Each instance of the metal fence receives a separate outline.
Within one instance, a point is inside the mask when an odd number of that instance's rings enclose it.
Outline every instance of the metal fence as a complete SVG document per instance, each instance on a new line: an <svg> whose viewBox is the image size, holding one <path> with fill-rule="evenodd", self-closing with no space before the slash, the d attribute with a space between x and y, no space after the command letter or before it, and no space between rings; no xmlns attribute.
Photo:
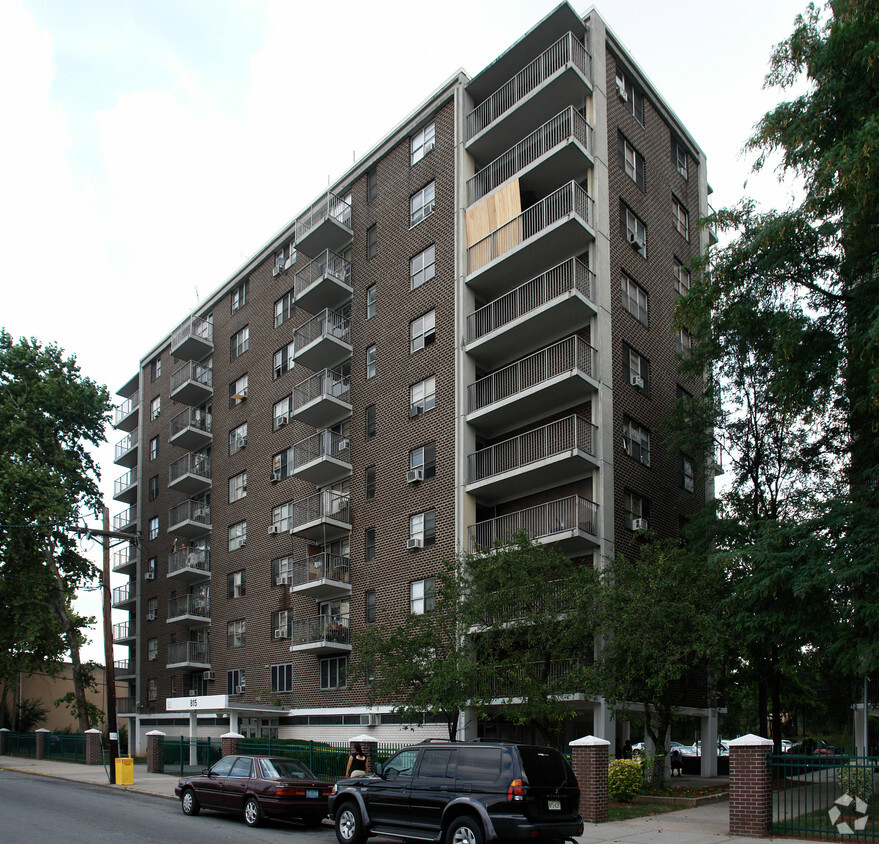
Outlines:
<svg viewBox="0 0 879 844"><path fill-rule="evenodd" d="M84 763L86 758L86 734L53 733L46 736L45 750L48 759Z"/></svg>
<svg viewBox="0 0 879 844"><path fill-rule="evenodd" d="M772 819L769 834L831 841L879 841L879 825L875 817L875 798L879 757L863 757L836 755L817 756L790 754L769 756L773 787Z"/></svg>
<svg viewBox="0 0 879 844"><path fill-rule="evenodd" d="M181 736L177 738L165 738L162 744L162 758L163 772L182 776L198 773L204 769L210 767L222 757L222 741L218 738L190 738Z"/></svg>
<svg viewBox="0 0 879 844"><path fill-rule="evenodd" d="M7 755L36 758L36 735L33 733L9 733L7 736Z"/></svg>

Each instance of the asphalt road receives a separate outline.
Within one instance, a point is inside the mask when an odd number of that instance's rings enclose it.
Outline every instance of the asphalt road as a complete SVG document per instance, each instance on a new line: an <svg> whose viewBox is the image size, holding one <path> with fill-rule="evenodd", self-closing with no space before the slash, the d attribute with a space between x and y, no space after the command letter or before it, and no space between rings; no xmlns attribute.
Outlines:
<svg viewBox="0 0 879 844"><path fill-rule="evenodd" d="M183 840L190 844L221 844L225 842L276 842L284 840L291 844L336 844L335 833L330 825L318 830L307 830L294 824L268 821L260 828L248 829L241 818L206 811L195 817L184 816L177 801L51 778L0 770L0 840L5 844L38 844L61 841L65 844L91 844L98 842L164 844Z"/></svg>

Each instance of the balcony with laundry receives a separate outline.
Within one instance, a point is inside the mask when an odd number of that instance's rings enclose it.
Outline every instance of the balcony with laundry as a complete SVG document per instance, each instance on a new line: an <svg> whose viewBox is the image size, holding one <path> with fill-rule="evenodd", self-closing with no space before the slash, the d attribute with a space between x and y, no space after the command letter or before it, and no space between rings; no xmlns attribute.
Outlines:
<svg viewBox="0 0 879 844"><path fill-rule="evenodd" d="M193 545L178 547L169 554L167 578L187 583L202 582L210 579L211 574L210 563L210 548Z"/></svg>

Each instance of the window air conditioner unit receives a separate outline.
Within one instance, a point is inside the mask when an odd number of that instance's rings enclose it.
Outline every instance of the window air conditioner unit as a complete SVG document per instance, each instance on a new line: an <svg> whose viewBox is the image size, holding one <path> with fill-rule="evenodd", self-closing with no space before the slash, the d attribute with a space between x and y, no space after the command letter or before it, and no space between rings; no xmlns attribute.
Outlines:
<svg viewBox="0 0 879 844"><path fill-rule="evenodd" d="M618 81L617 86L619 99L626 103L628 99L628 95L624 84L620 84Z"/></svg>
<svg viewBox="0 0 879 844"><path fill-rule="evenodd" d="M247 440L246 437L238 437L236 440L236 448L240 450L245 448L247 444Z"/></svg>
<svg viewBox="0 0 879 844"><path fill-rule="evenodd" d="M149 571L145 573L145 580L154 580L155 578L155 572L151 571Z"/></svg>
<svg viewBox="0 0 879 844"><path fill-rule="evenodd" d="M273 470L271 477L271 483L275 483L281 480L281 470Z"/></svg>
<svg viewBox="0 0 879 844"><path fill-rule="evenodd" d="M276 420L276 427L280 428L284 426L288 423L288 416L279 416Z"/></svg>
<svg viewBox="0 0 879 844"><path fill-rule="evenodd" d="M423 412L423 405L420 404L410 405L409 416L411 419Z"/></svg>
<svg viewBox="0 0 879 844"><path fill-rule="evenodd" d="M642 237L638 233L634 232L628 232L628 236L627 238L630 245L637 250L641 250L644 246L644 242Z"/></svg>
<svg viewBox="0 0 879 844"><path fill-rule="evenodd" d="M423 548L424 542L423 538L419 537L412 537L407 540L407 549L410 550L419 548Z"/></svg>
<svg viewBox="0 0 879 844"><path fill-rule="evenodd" d="M377 713L368 713L370 714L360 715L360 726L378 726L380 723L380 715Z"/></svg>
<svg viewBox="0 0 879 844"><path fill-rule="evenodd" d="M284 271L284 266L283 259L276 259L273 269L273 276L277 276Z"/></svg>
<svg viewBox="0 0 879 844"><path fill-rule="evenodd" d="M349 449L350 443L347 438L343 438L338 441L337 450L341 451Z"/></svg>
<svg viewBox="0 0 879 844"><path fill-rule="evenodd" d="M290 585L291 581L291 576L288 574L282 574L278 576L276 581L277 585Z"/></svg>
<svg viewBox="0 0 879 844"><path fill-rule="evenodd" d="M157 615L156 611L149 611L147 614L147 620L156 620L157 616Z"/></svg>
<svg viewBox="0 0 879 844"><path fill-rule="evenodd" d="M636 518L632 520L631 525L633 531L648 530L648 523L646 519L642 518Z"/></svg>
<svg viewBox="0 0 879 844"><path fill-rule="evenodd" d="M684 477L684 489L690 492L693 492L694 488L694 481L692 477Z"/></svg>
<svg viewBox="0 0 879 844"><path fill-rule="evenodd" d="M188 693L190 697L198 696L198 690L196 689L190 689Z"/></svg>
<svg viewBox="0 0 879 844"><path fill-rule="evenodd" d="M207 681L215 681L215 672L211 670L203 672L203 679Z"/></svg>
<svg viewBox="0 0 879 844"><path fill-rule="evenodd" d="M635 387L642 389L644 388L644 381L642 377L637 375L630 375L630 384Z"/></svg>
<svg viewBox="0 0 879 844"><path fill-rule="evenodd" d="M279 528L278 526L273 524L268 527L268 535L272 535L280 533L279 532Z"/></svg>
<svg viewBox="0 0 879 844"><path fill-rule="evenodd" d="M640 455L640 462L644 465L650 467L650 457L648 452L645 452L642 448Z"/></svg>
<svg viewBox="0 0 879 844"><path fill-rule="evenodd" d="M242 684L243 685L239 685L235 686L235 690L234 693L237 694L244 694L245 690L245 686Z"/></svg>
<svg viewBox="0 0 879 844"><path fill-rule="evenodd" d="M407 471L406 477L407 483L413 483L422 481L424 477L424 473L422 468L415 468Z"/></svg>
<svg viewBox="0 0 879 844"><path fill-rule="evenodd" d="M276 628L274 631L275 637L276 639L289 638L289 634L286 628Z"/></svg>

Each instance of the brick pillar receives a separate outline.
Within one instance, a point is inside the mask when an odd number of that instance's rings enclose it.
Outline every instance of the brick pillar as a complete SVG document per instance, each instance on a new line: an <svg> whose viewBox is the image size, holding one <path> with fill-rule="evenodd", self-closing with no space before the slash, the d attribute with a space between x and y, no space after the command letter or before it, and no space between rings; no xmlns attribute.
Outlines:
<svg viewBox="0 0 879 844"><path fill-rule="evenodd" d="M755 735L746 735L729 742L729 766L730 770L729 785L729 829L730 835L761 837L767 834L772 819L772 783L768 757L772 748L772 741Z"/></svg>
<svg viewBox="0 0 879 844"><path fill-rule="evenodd" d="M610 742L592 735L570 742L572 753L572 765L580 787L580 803L579 810L585 823L603 823L608 821L608 774Z"/></svg>
<svg viewBox="0 0 879 844"><path fill-rule="evenodd" d="M355 744L360 744L362 750L368 761L367 773L374 773L377 760L377 741L374 737L367 734L363 734L353 737L349 741L352 753Z"/></svg>
<svg viewBox="0 0 879 844"><path fill-rule="evenodd" d="M157 730L154 730L147 733L147 773L164 773L164 758L163 745L165 733Z"/></svg>
<svg viewBox="0 0 879 844"><path fill-rule="evenodd" d="M231 755L236 755L238 752L238 742L245 737L241 734L236 732L230 732L221 736L221 752L223 757Z"/></svg>
<svg viewBox="0 0 879 844"><path fill-rule="evenodd" d="M36 730L35 736L36 740L35 745L35 759L43 759L47 758L47 737L49 730L43 728Z"/></svg>
<svg viewBox="0 0 879 844"><path fill-rule="evenodd" d="M9 747L9 738L10 730L7 728L0 728L0 756L8 755Z"/></svg>
<svg viewBox="0 0 879 844"><path fill-rule="evenodd" d="M103 763L103 756L101 744L101 732L97 729L91 729L86 731L85 736L85 764L90 765L99 765Z"/></svg>

